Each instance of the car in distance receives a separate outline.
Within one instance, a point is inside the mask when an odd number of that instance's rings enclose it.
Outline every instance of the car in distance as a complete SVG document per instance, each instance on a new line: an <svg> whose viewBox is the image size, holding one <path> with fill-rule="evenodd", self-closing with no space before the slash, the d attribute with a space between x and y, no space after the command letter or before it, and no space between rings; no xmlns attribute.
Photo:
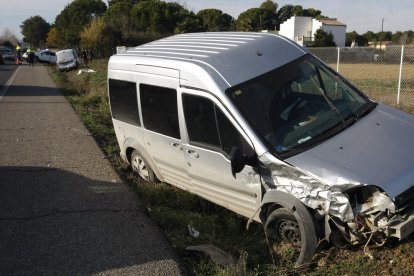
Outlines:
<svg viewBox="0 0 414 276"><path fill-rule="evenodd" d="M15 60L15 56L12 50L8 48L5 47L0 49L0 52L4 60Z"/></svg>
<svg viewBox="0 0 414 276"><path fill-rule="evenodd" d="M53 64L57 63L56 62L56 55L55 53L51 51L46 49L47 50L37 51L35 53L35 57L37 62Z"/></svg>
<svg viewBox="0 0 414 276"><path fill-rule="evenodd" d="M66 71L79 68L81 62L79 57L74 49L67 49L56 52L56 65L59 71Z"/></svg>
<svg viewBox="0 0 414 276"><path fill-rule="evenodd" d="M142 179L150 182L158 179L193 193L257 222L262 223L269 243L286 241L298 250L297 266L310 264L319 241L326 240L339 246L372 243L382 246L389 239L404 239L414 232L414 116L372 101L355 86L304 48L282 36L265 33L212 32L177 35L142 45L112 56L108 64L108 93L113 124L122 157Z"/></svg>

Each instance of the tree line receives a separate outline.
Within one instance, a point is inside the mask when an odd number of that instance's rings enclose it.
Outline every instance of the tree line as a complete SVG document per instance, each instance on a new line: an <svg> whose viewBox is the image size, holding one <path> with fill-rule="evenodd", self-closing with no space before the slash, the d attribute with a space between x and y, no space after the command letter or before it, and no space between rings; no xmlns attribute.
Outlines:
<svg viewBox="0 0 414 276"><path fill-rule="evenodd" d="M367 31L367 32L361 35L355 31L346 33L346 46L351 46L352 42L356 42L358 46L368 46L368 43L371 42L375 44L379 44L384 41L391 41L397 44L402 44L400 45L409 44L414 44L414 32L410 30L405 32L398 31L394 33L390 32L391 31L379 32L375 33L371 31Z"/></svg>
<svg viewBox="0 0 414 276"><path fill-rule="evenodd" d="M279 8L277 3L270 0L265 0L259 7L248 9L235 18L219 9L214 8L201 10L195 13L187 9L181 4L174 2L167 2L159 0L108 0L108 6L101 0L75 0L65 6L51 25L38 15L26 19L20 26L25 41L36 47L64 48L69 47L88 48L101 55L109 55L113 53L113 49L118 45L137 45L174 34L193 32L214 31L243 31L278 30L281 23L293 16L309 16L317 18L326 18L319 9L305 9L299 5L285 5ZM316 38L323 43L316 43L320 46L333 46L328 43L333 38L328 34L319 31ZM365 37L369 41L367 36L353 32L347 34L347 41L358 40L363 44ZM399 37L407 37L407 41L412 41L412 34L401 33ZM392 38L397 39L397 34L391 34ZM387 38L388 32L384 32L383 38ZM367 32L372 33L373 37L377 37L377 33Z"/></svg>

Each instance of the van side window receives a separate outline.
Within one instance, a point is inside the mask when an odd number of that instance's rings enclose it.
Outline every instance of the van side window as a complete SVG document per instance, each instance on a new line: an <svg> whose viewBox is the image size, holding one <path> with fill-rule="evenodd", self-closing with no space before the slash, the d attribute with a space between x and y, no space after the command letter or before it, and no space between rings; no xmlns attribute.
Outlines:
<svg viewBox="0 0 414 276"><path fill-rule="evenodd" d="M191 144L216 148L223 151L229 155L233 147L238 146L246 156L254 156L255 152L240 134L231 122L225 115L213 102L206 98L188 94L183 94L183 107L185 120L189 139Z"/></svg>
<svg viewBox="0 0 414 276"><path fill-rule="evenodd" d="M113 118L136 126L140 126L137 98L136 83L132 82L117 80L113 79L109 79L109 92L110 104Z"/></svg>
<svg viewBox="0 0 414 276"><path fill-rule="evenodd" d="M180 139L177 103L177 92L173 89L167 88L144 84L140 84L140 94L143 122L146 129L168 136L175 138Z"/></svg>

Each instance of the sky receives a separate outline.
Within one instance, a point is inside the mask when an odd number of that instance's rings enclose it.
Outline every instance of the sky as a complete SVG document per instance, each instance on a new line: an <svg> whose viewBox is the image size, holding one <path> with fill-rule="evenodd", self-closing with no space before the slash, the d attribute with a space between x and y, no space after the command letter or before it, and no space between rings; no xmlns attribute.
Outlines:
<svg viewBox="0 0 414 276"><path fill-rule="evenodd" d="M384 23L383 27L384 31L401 31L414 30L414 20L412 19L414 10L414 0L408 0L312 0L304 0L300 1L294 0L275 1L279 8L287 4L300 5L304 8L314 8L322 11L322 14L334 18L347 25L347 32L355 31L362 34L368 31L379 32L381 28L382 19L384 19ZM71 0L0 0L0 37L7 30L13 33L16 37L21 38L20 27L23 21L33 16L38 15L42 17L49 23L53 23L56 17ZM265 0L175 0L188 9L196 12L202 9L211 8L216 8L237 18L240 13L250 8L257 7Z"/></svg>

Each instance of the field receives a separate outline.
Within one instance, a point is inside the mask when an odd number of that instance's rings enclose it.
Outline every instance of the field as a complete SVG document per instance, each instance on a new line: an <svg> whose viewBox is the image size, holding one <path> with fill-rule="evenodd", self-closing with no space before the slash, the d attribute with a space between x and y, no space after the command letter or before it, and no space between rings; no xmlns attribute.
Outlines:
<svg viewBox="0 0 414 276"><path fill-rule="evenodd" d="M394 64L368 64L339 64L339 72L354 83L359 88L373 100L397 107L398 86L399 82L400 65ZM401 77L401 84L399 104L398 107L408 112L414 113L414 64L405 64L404 62ZM337 64L330 64L331 67L336 69Z"/></svg>
<svg viewBox="0 0 414 276"><path fill-rule="evenodd" d="M322 274L339 275L414 275L414 234L402 242L389 241L384 247L379 248L358 246L342 249L326 245L319 249L310 268L301 271L293 269L294 253L290 248L282 246L278 249L277 255L272 258L261 225L253 224L247 232L245 228L247 220L238 216L233 213L190 194L161 183L146 184L141 182L120 159L109 112L106 90L106 68L107 60L97 60L90 66L96 73L82 73L78 75L78 71L61 73L50 67L49 72L64 93L113 165L142 201L150 217L156 221L164 231L170 243L186 266L189 274L196 275L280 275L303 274L318 275ZM358 85L374 99L385 99L390 104L396 95L396 88L388 88L396 81L390 76L399 70L391 66L379 67L353 64L340 66L340 71ZM187 246L206 244L218 247L231 255L234 263L229 266L221 266L204 255L185 250ZM414 112L414 104L411 95L414 91L412 78L406 85L401 106L408 111ZM189 226L199 231L200 235L197 239L189 235ZM381 77L368 78L366 72L376 71ZM414 78L414 66L405 73Z"/></svg>

